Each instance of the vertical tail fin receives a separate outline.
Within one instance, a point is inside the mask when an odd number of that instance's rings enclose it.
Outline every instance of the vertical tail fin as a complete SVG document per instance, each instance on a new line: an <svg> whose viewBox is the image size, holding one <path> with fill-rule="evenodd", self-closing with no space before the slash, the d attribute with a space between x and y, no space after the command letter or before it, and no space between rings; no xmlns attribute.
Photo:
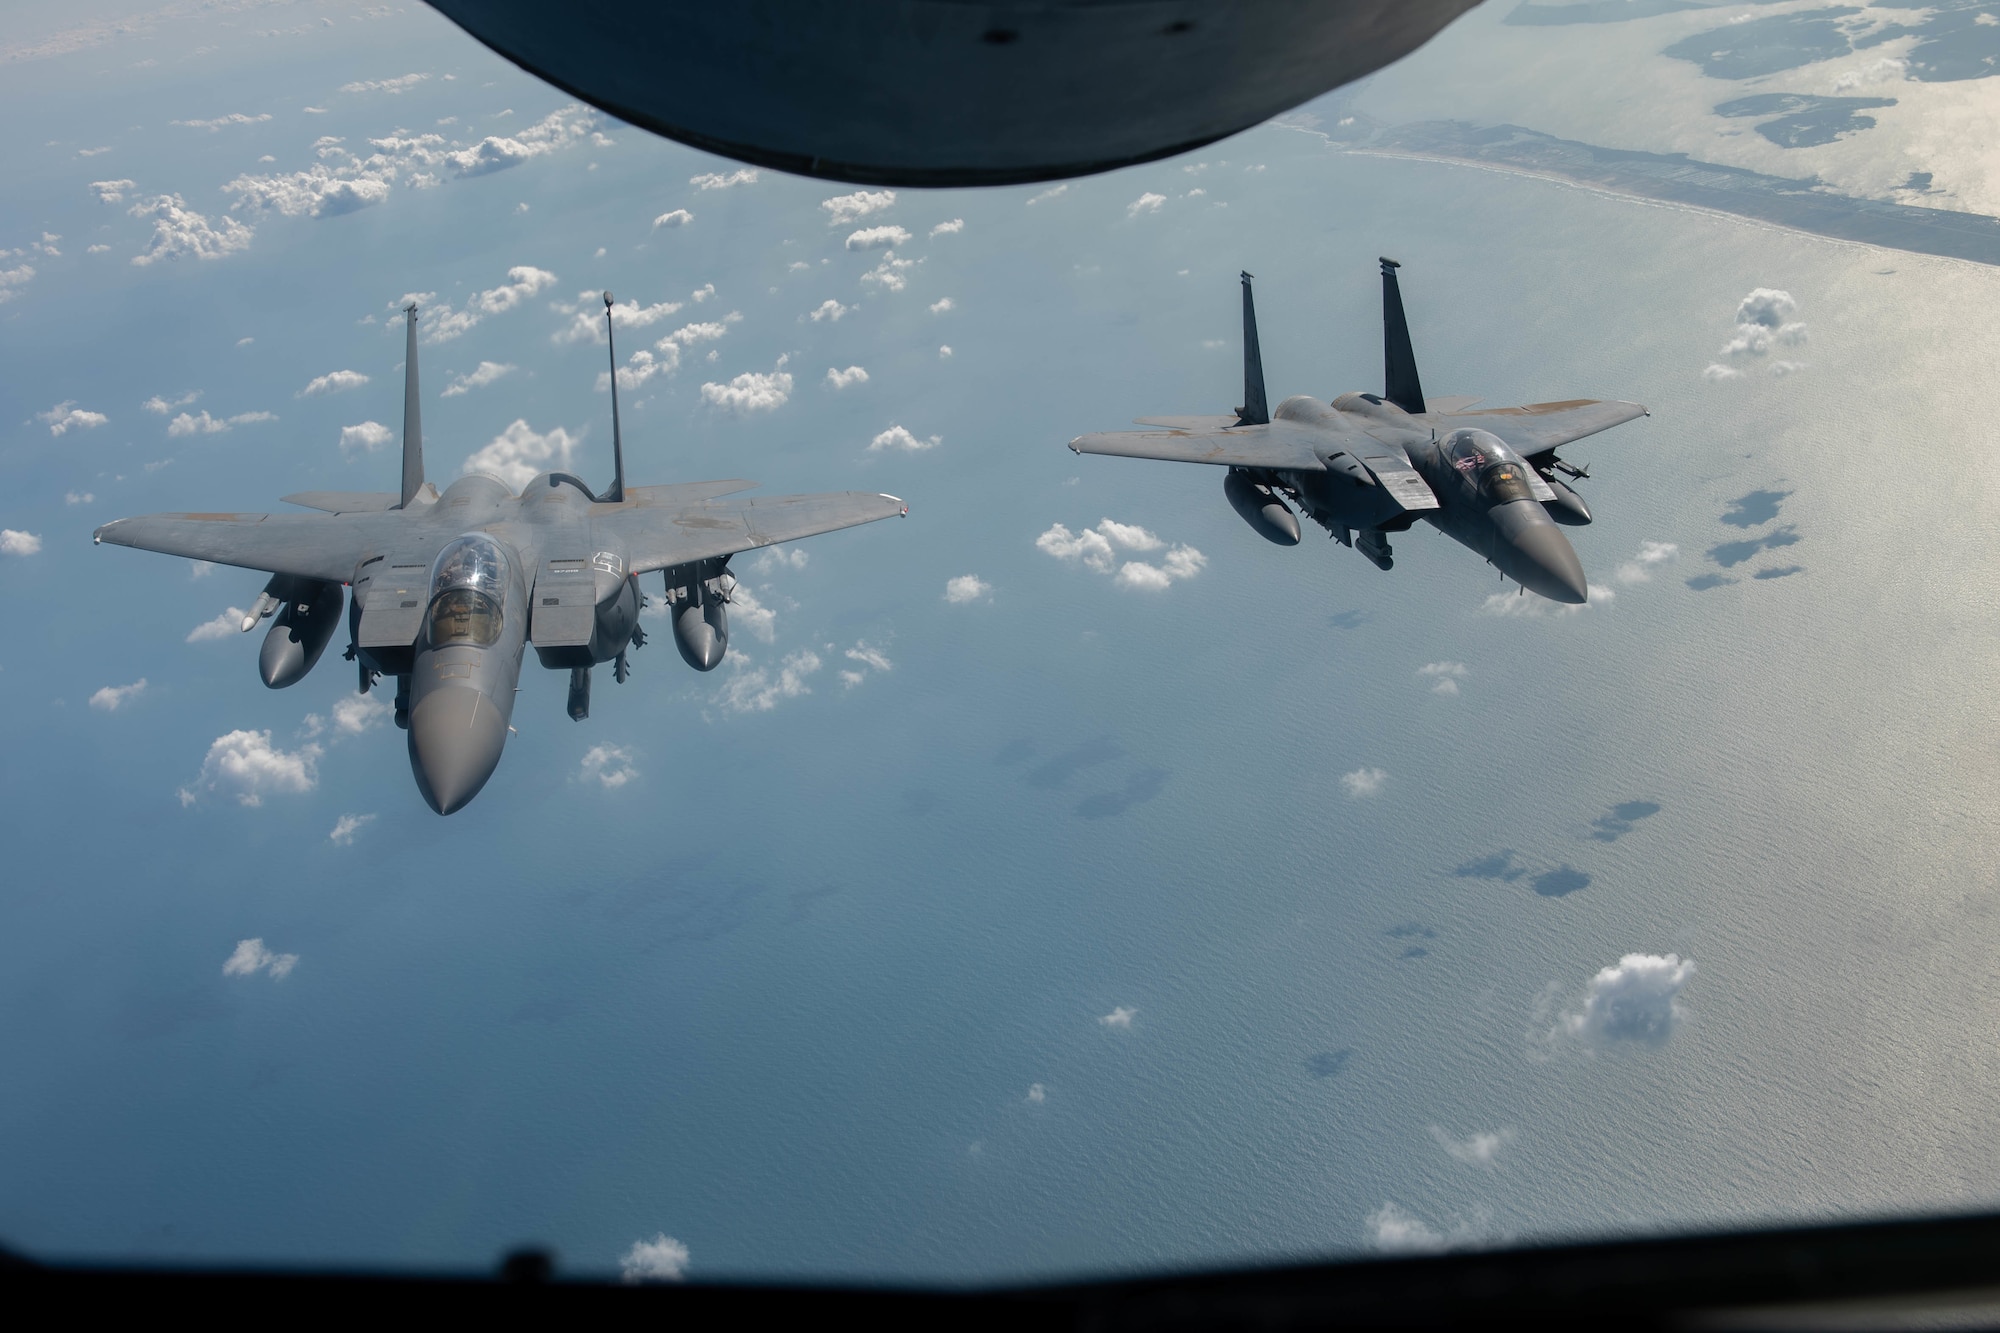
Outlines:
<svg viewBox="0 0 2000 1333"><path fill-rule="evenodd" d="M401 490L399 507L408 509L425 483L422 451L417 340L418 307L414 301L404 308L407 322L406 343L406 369Z"/></svg>
<svg viewBox="0 0 2000 1333"><path fill-rule="evenodd" d="M1380 259L1383 282L1383 311L1385 366L1385 399L1412 414L1423 413L1426 407L1396 273L1401 264L1385 257Z"/></svg>
<svg viewBox="0 0 2000 1333"><path fill-rule="evenodd" d="M610 488L598 497L600 502L621 503L625 500L625 476L622 452L622 438L617 393L617 378L618 368L616 359L612 310L614 302L612 294L607 290L603 294L607 324L607 342L610 352L610 387L613 422L614 474Z"/></svg>
<svg viewBox="0 0 2000 1333"><path fill-rule="evenodd" d="M1264 424L1270 421L1252 293L1252 275L1242 271L1240 275L1242 287L1244 335L1244 393L1242 405L1237 408L1238 425Z"/></svg>

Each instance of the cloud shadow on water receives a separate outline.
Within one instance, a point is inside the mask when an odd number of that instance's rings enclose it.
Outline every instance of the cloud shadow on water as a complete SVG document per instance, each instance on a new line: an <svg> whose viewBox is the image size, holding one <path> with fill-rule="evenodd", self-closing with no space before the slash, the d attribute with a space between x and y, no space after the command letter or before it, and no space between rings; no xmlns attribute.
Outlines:
<svg viewBox="0 0 2000 1333"><path fill-rule="evenodd" d="M1358 610L1348 610L1328 616L1328 623L1330 627L1343 630L1352 630L1367 622L1369 618L1368 613Z"/></svg>
<svg viewBox="0 0 2000 1333"><path fill-rule="evenodd" d="M998 766L1010 766L1024 761L1035 755L1036 747L1032 742L1026 739L1016 739L1003 746L992 761Z"/></svg>
<svg viewBox="0 0 2000 1333"><path fill-rule="evenodd" d="M1708 573L1686 580L1686 585L1692 590L1699 592L1723 586L1733 586L1738 580L1714 573Z"/></svg>
<svg viewBox="0 0 2000 1333"><path fill-rule="evenodd" d="M1308 1071L1314 1078L1321 1079L1335 1077L1341 1073L1352 1057L1353 1053L1352 1048L1343 1048L1336 1051L1320 1052L1309 1056L1304 1063Z"/></svg>
<svg viewBox="0 0 2000 1333"><path fill-rule="evenodd" d="M1708 551L1709 558L1725 568L1734 567L1754 557L1763 550L1790 546L1800 542L1800 536L1792 525L1785 525L1761 536L1741 541L1718 544Z"/></svg>
<svg viewBox="0 0 2000 1333"><path fill-rule="evenodd" d="M1776 518L1782 504L1792 493L1788 491L1777 491L1758 489L1729 502L1729 508L1719 519L1723 524L1745 529L1762 525Z"/></svg>
<svg viewBox="0 0 2000 1333"><path fill-rule="evenodd" d="M1481 879L1512 883L1524 877L1529 872L1515 861L1516 854L1513 849L1504 849L1498 852L1462 864L1453 870L1453 875L1460 878Z"/></svg>
<svg viewBox="0 0 2000 1333"><path fill-rule="evenodd" d="M1401 951L1399 958L1403 960L1412 960L1428 956L1429 950L1421 946L1411 945Z"/></svg>
<svg viewBox="0 0 2000 1333"><path fill-rule="evenodd" d="M1752 577L1757 580L1768 580L1784 578L1804 572L1804 567L1797 565L1768 568L1755 572Z"/></svg>
<svg viewBox="0 0 2000 1333"><path fill-rule="evenodd" d="M1538 895L1546 897L1563 897L1587 887L1592 882L1589 875L1566 864L1533 877L1531 884Z"/></svg>
<svg viewBox="0 0 2000 1333"><path fill-rule="evenodd" d="M1053 789L1063 785L1084 769L1122 757L1125 753L1107 734L1085 742L1030 769L1025 776L1025 781L1031 786L1042 789Z"/></svg>
<svg viewBox="0 0 2000 1333"><path fill-rule="evenodd" d="M1123 790L1097 794L1083 800L1076 808L1076 813L1085 818L1095 819L1116 816L1134 805L1150 801L1163 789L1168 773L1163 769L1149 768L1140 771L1129 777Z"/></svg>
<svg viewBox="0 0 2000 1333"><path fill-rule="evenodd" d="M1388 928L1383 932L1386 936L1396 939L1405 939L1412 938L1433 939L1437 938L1437 932L1432 928L1416 922L1399 924Z"/></svg>
<svg viewBox="0 0 2000 1333"><path fill-rule="evenodd" d="M1590 838L1602 842L1614 842L1632 830L1638 822L1660 812L1663 806L1653 801L1638 800L1619 803L1612 807L1608 813L1593 820Z"/></svg>

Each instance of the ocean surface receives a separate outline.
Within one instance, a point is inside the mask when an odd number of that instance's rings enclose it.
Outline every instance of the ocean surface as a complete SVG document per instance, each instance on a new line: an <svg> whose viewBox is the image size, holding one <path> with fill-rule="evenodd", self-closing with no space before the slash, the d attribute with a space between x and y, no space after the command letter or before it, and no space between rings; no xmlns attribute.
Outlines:
<svg viewBox="0 0 2000 1333"><path fill-rule="evenodd" d="M175 191L219 229L237 174L305 169L316 138L537 121L564 103L423 11L369 23L326 5L343 26L299 39L162 28L157 71L117 43L15 67L0 108L61 126L59 145L10 147L0 240L38 270L0 310L0 526L40 536L39 552L0 558L0 839L1 1242L37 1256L483 1269L514 1244L548 1244L568 1271L613 1273L634 1241L676 1237L693 1275L983 1281L1988 1206L2000 1197L1994 651L2000 632L2000 464L1985 451L2000 272L1492 170L1346 154L1311 132L1265 126L1201 154L1042 191L909 192L854 226L828 226L831 186L776 176L712 191L687 182L733 166L619 126L527 162L320 217L238 212L256 238L230 253L134 265L152 225L125 212L139 196ZM802 543L804 566L738 562L772 637L739 622L734 666L696 677L657 631L624 687L600 678L590 721L570 723L558 674L524 669L514 740L485 794L446 821L420 803L394 728L327 729L353 678L335 651L291 692L257 684L252 635L186 642L193 627L257 595L258 576L89 544L95 523L148 510L269 507L293 489L391 486L395 449L342 455L342 427L400 420L398 294L431 291L460 308L525 264L560 281L422 354L431 476L443 479L515 421L569 432L579 473L609 474L602 346L560 340L578 291L684 304L677 321L743 316L626 402L627 467L635 484L745 475L776 491L858 487L906 497L910 517ZM1503 404L1591 396L1642 401L1653 415L1569 448L1598 521L1571 533L1598 597L1562 614L1425 529L1399 536L1390 574L1312 531L1295 550L1263 544L1225 504L1217 471L1069 454L1066 440L1146 414L1226 412L1240 391L1236 272L1255 273L1271 396L1380 388L1378 254L1399 258L1425 389ZM1037 549L1037 536L1110 518L1202 552L1200 572L1151 592ZM1588 1020L1591 979L1632 954L1694 960L1656 1041ZM308 789L232 788L203 758L238 728L315 759ZM1740 306L1759 289L1788 296L1787 342L1729 354ZM698 386L787 371L796 378L775 411L731 416ZM200 389L188 410L278 417L177 437L141 400ZM906 227L898 291L844 237L875 224ZM243 939L298 957L287 973L223 974ZM437 395L483 359L519 369L476 393ZM36 415L67 401L110 418L57 435ZM344 395L296 395L343 366L372 377ZM272 120L197 131L169 121L241 112ZM433 76L394 95L338 89L415 72ZM134 180L124 204L100 204L89 181ZM870 450L892 425L934 448ZM989 590L948 603L945 580L971 573ZM621 746L616 786L585 757ZM144 679L113 709L90 697Z"/></svg>

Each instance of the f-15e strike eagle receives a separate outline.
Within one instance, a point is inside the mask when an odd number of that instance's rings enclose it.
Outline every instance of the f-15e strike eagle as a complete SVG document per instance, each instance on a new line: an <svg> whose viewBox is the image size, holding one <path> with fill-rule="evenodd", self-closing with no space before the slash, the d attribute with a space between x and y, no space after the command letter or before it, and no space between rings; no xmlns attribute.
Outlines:
<svg viewBox="0 0 2000 1333"><path fill-rule="evenodd" d="M1588 475L1555 455L1558 447L1650 413L1642 405L1617 401L1576 400L1469 411L1477 399L1424 399L1396 274L1400 264L1384 257L1382 265L1386 390L1381 394L1347 392L1328 404L1300 394L1268 411L1249 273L1242 273L1245 399L1233 416L1140 418L1164 431L1088 434L1070 442L1073 451L1225 466L1224 493L1233 507L1259 534L1278 545L1297 545L1301 529L1289 502L1386 571L1394 564L1388 537L1423 519L1483 557L1523 587L1559 603L1583 604L1589 588L1579 559L1557 525L1588 525L1590 510L1565 481Z"/></svg>
<svg viewBox="0 0 2000 1333"><path fill-rule="evenodd" d="M302 679L322 655L347 605L348 659L356 662L363 694L385 675L395 680L395 722L407 730L410 761L422 796L441 816L469 804L497 767L507 735L524 649L531 642L543 667L570 671L569 716L588 717L591 666L611 662L618 682L627 679L627 650L644 645L638 576L661 570L677 648L690 666L705 672L720 664L728 645L729 560L739 552L905 514L908 506L892 495L856 492L722 499L758 485L741 479L627 488L617 410L615 345L612 352L613 481L601 495L565 471L537 475L521 493L483 472L462 476L440 492L423 477L415 306L406 307L406 368L401 489L396 493L304 492L283 498L318 514L177 513L116 520L95 530L96 541L259 570L272 576L242 628L275 616L260 653L264 684L281 689ZM609 332L612 296L604 294Z"/></svg>

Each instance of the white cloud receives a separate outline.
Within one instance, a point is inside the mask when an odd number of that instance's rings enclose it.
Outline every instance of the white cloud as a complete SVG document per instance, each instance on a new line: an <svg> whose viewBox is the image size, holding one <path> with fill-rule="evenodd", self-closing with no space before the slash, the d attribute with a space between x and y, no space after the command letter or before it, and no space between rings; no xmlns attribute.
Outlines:
<svg viewBox="0 0 2000 1333"><path fill-rule="evenodd" d="M130 260L133 265L146 266L161 260L176 260L186 255L202 260L216 259L247 248L253 237L253 230L229 217L221 218L219 227L211 225L206 216L189 208L179 194L162 194L134 204L128 211L134 217L151 220L154 229L145 249Z"/></svg>
<svg viewBox="0 0 2000 1333"><path fill-rule="evenodd" d="M430 293L410 293L392 303L391 308L396 311L386 322L392 326L401 325L402 310L414 300L422 309L420 324L426 343L439 344L458 338L485 319L513 310L558 280L553 273L529 265L518 265L508 270L506 283L475 293L467 299L463 308L455 310L449 303L439 302Z"/></svg>
<svg viewBox="0 0 2000 1333"><path fill-rule="evenodd" d="M942 235L960 234L965 226L963 218L957 218L939 223L932 227L929 234L933 238Z"/></svg>
<svg viewBox="0 0 2000 1333"><path fill-rule="evenodd" d="M969 574L948 579L943 600L955 605L967 604L987 598L992 590L992 586L975 575Z"/></svg>
<svg viewBox="0 0 2000 1333"><path fill-rule="evenodd" d="M216 418L204 409L196 416L183 412L170 421L167 428L169 438L200 434L212 434L225 433L238 426L277 420L275 414L264 411L241 413L225 418Z"/></svg>
<svg viewBox="0 0 2000 1333"><path fill-rule="evenodd" d="M906 452L916 452L929 450L941 444L941 436L934 435L927 438L916 437L906 428L900 425L892 425L872 438L868 447L870 451L896 450Z"/></svg>
<svg viewBox="0 0 2000 1333"><path fill-rule="evenodd" d="M1711 363L1702 372L1703 378L1712 381L1720 381L1738 378L1742 377L1743 371L1717 363Z"/></svg>
<svg viewBox="0 0 2000 1333"><path fill-rule="evenodd" d="M378 817L372 813L344 814L339 817L329 836L329 840L336 845L343 846L352 845L356 833Z"/></svg>
<svg viewBox="0 0 2000 1333"><path fill-rule="evenodd" d="M1039 193L1026 200L1027 206L1034 206L1044 202L1053 200L1065 194L1070 187L1066 184L1058 184Z"/></svg>
<svg viewBox="0 0 2000 1333"><path fill-rule="evenodd" d="M1526 594L1518 590L1491 594L1482 602L1481 610L1483 614L1507 617L1531 618L1551 615L1566 616L1597 608L1607 608L1615 601L1616 592L1608 586L1588 584L1585 602L1580 604L1556 603L1539 596Z"/></svg>
<svg viewBox="0 0 2000 1333"><path fill-rule="evenodd" d="M829 368L824 381L835 390L843 389L851 385L868 382L869 378L868 372L860 366L850 366L843 370Z"/></svg>
<svg viewBox="0 0 2000 1333"><path fill-rule="evenodd" d="M24 263L9 269L0 269L0 305L18 296L20 289L33 279L37 271L32 265Z"/></svg>
<svg viewBox="0 0 2000 1333"><path fill-rule="evenodd" d="M621 1277L624 1282L634 1284L645 1282L684 1281L689 1260L687 1245L660 1232L651 1240L636 1241L620 1259Z"/></svg>
<svg viewBox="0 0 2000 1333"><path fill-rule="evenodd" d="M782 700L801 697L812 692L805 680L824 666L822 659L811 650L800 650L785 656L775 676L769 669L754 665L746 656L733 659L737 664L735 673L715 696L715 703L726 713L742 713L770 711Z"/></svg>
<svg viewBox="0 0 2000 1333"><path fill-rule="evenodd" d="M90 182L88 188L97 194L99 201L106 204L116 204L124 202L126 194L135 188L135 182L127 179Z"/></svg>
<svg viewBox="0 0 2000 1333"><path fill-rule="evenodd" d="M694 220L694 214L683 208L673 210L657 216L652 220L652 230L683 227Z"/></svg>
<svg viewBox="0 0 2000 1333"><path fill-rule="evenodd" d="M898 225L882 225L856 230L847 237L844 244L847 250L861 250L893 247L905 244L911 239L911 233Z"/></svg>
<svg viewBox="0 0 2000 1333"><path fill-rule="evenodd" d="M462 396L474 390L486 387L517 370L514 364L482 360L472 372L453 376L439 396L448 397Z"/></svg>
<svg viewBox="0 0 2000 1333"><path fill-rule="evenodd" d="M214 562L196 559L190 559L190 578L196 580L208 577L221 567Z"/></svg>
<svg viewBox="0 0 2000 1333"><path fill-rule="evenodd" d="M93 254L108 253L113 247L108 244L99 243L95 243L88 246L86 250L86 254Z"/></svg>
<svg viewBox="0 0 2000 1333"><path fill-rule="evenodd" d="M1627 1041L1653 1045L1664 1044L1686 1017L1679 996L1696 969L1692 959L1682 960L1677 954L1653 955L1635 953L1624 955L1618 964L1601 969L1590 981L1581 1009L1561 1014L1556 1033L1591 1042Z"/></svg>
<svg viewBox="0 0 2000 1333"><path fill-rule="evenodd" d="M1127 206L1128 218L1135 218L1142 213L1156 213L1166 201L1165 196L1147 191Z"/></svg>
<svg viewBox="0 0 2000 1333"><path fill-rule="evenodd" d="M342 427L339 439L339 446L344 453L351 453L357 450L371 453L391 443L394 437L390 428L382 423L369 420L358 424Z"/></svg>
<svg viewBox="0 0 2000 1333"><path fill-rule="evenodd" d="M1843 72L1833 82L1831 92L1836 95L1861 87L1884 82L1904 80L1908 74L1908 60L1890 57L1881 57L1861 67ZM1988 16L1982 14L1977 17L1983 19Z"/></svg>
<svg viewBox="0 0 2000 1333"><path fill-rule="evenodd" d="M297 396L315 396L360 387L370 382L370 376L357 371L345 369L314 377Z"/></svg>
<svg viewBox="0 0 2000 1333"><path fill-rule="evenodd" d="M361 93L379 93L399 94L432 77L429 73L412 73L407 75L380 80L354 81L340 86L339 91L352 94Z"/></svg>
<svg viewBox="0 0 2000 1333"><path fill-rule="evenodd" d="M828 225L834 227L850 225L856 221L892 207L897 197L894 191L861 191L824 200L820 206L828 215Z"/></svg>
<svg viewBox="0 0 2000 1333"><path fill-rule="evenodd" d="M759 178L757 170L744 168L727 174L715 173L707 173L691 177L689 183L704 191L733 188L740 185L755 184Z"/></svg>
<svg viewBox="0 0 2000 1333"><path fill-rule="evenodd" d="M626 365L618 369L618 386L629 391L640 387L657 375L671 374L678 369L683 349L700 342L719 339L726 335L728 325L742 320L739 312L732 312L719 321L687 324L660 339L652 349L641 349L629 357ZM609 373L600 373L597 385L599 392L609 388Z"/></svg>
<svg viewBox="0 0 2000 1333"><path fill-rule="evenodd" d="M860 684L865 678L869 669L881 672L887 672L893 669L893 664L880 649L873 647L864 640L857 640L854 646L846 650L845 657L855 663L861 669L841 671L841 678L850 688Z"/></svg>
<svg viewBox="0 0 2000 1333"><path fill-rule="evenodd" d="M903 291L907 285L906 271L922 263L922 260L908 260L899 258L894 251L886 251L877 266L862 275L861 281L866 284L878 285L889 291Z"/></svg>
<svg viewBox="0 0 2000 1333"><path fill-rule="evenodd" d="M245 610L231 605L215 617L198 625L187 634L185 641L191 643L224 639L240 631L242 622L247 614Z"/></svg>
<svg viewBox="0 0 2000 1333"><path fill-rule="evenodd" d="M1343 789L1350 799L1364 799L1374 797L1382 791L1388 776L1384 770L1364 766L1341 776L1340 781Z"/></svg>
<svg viewBox="0 0 2000 1333"><path fill-rule="evenodd" d="M41 536L22 530L0 529L0 555L11 556L29 556L41 552L43 542Z"/></svg>
<svg viewBox="0 0 2000 1333"><path fill-rule="evenodd" d="M544 433L536 432L522 419L517 418L488 444L468 457L461 468L463 473L486 472L498 477L518 492L536 475L544 471L569 470L573 453L582 436L573 436L561 427L555 427Z"/></svg>
<svg viewBox="0 0 2000 1333"><path fill-rule="evenodd" d="M170 123L174 126L201 129L214 132L226 127L264 123L273 120L271 113L261 113L254 116L238 112L206 120L175 120Z"/></svg>
<svg viewBox="0 0 2000 1333"><path fill-rule="evenodd" d="M939 349L939 360L948 360L952 358L953 354L953 349L948 345L941 345Z"/></svg>
<svg viewBox="0 0 2000 1333"><path fill-rule="evenodd" d="M801 571L809 564L809 553L805 548L772 546L762 549L750 566L756 572L768 574L781 570Z"/></svg>
<svg viewBox="0 0 2000 1333"><path fill-rule="evenodd" d="M127 703L143 695L148 687L148 682L144 677L128 685L102 687L90 696L88 703L91 708L107 712L116 712Z"/></svg>
<svg viewBox="0 0 2000 1333"><path fill-rule="evenodd" d="M1431 692L1442 695L1455 696L1460 692L1459 682L1469 675L1469 667L1464 663L1453 661L1441 661L1426 664L1417 669L1418 676L1431 680Z"/></svg>
<svg viewBox="0 0 2000 1333"><path fill-rule="evenodd" d="M74 429L90 429L106 425L109 417L103 413L76 408L75 400L66 400L45 411L36 414L36 419L48 424L51 435L59 437Z"/></svg>
<svg viewBox="0 0 2000 1333"><path fill-rule="evenodd" d="M1029 1087L1025 1098L1030 1104L1040 1105L1046 1102L1046 1089L1042 1083L1032 1083Z"/></svg>
<svg viewBox="0 0 2000 1333"><path fill-rule="evenodd" d="M951 297L944 297L929 306L930 312L935 315L949 312L955 308L955 303Z"/></svg>
<svg viewBox="0 0 2000 1333"><path fill-rule="evenodd" d="M304 793L317 786L317 762L323 752L318 745L308 744L293 752L274 747L270 731L235 730L213 741L195 782L179 792L184 806L198 801L200 791L229 791L245 806L260 806L264 795L272 793Z"/></svg>
<svg viewBox="0 0 2000 1333"><path fill-rule="evenodd" d="M336 701L331 710L336 731L343 736L361 735L387 722L394 710L390 703L380 692L372 692L366 695L346 695Z"/></svg>
<svg viewBox="0 0 2000 1333"><path fill-rule="evenodd" d="M273 980L281 980L289 975L299 961L299 955L292 953L277 953L267 948L261 938L242 939L222 966L224 976L252 976L260 972L267 972Z"/></svg>
<svg viewBox="0 0 2000 1333"><path fill-rule="evenodd" d="M639 774L632 763L633 755L627 748L608 744L600 744L590 748L582 759L578 780L584 782L595 780L605 789L620 788Z"/></svg>
<svg viewBox="0 0 2000 1333"><path fill-rule="evenodd" d="M1166 550L1158 565L1142 561L1128 561L1119 566L1119 551L1151 552L1167 546L1162 539L1140 526L1125 524L1106 518L1095 527L1074 533L1058 522L1036 539L1037 548L1059 559L1079 562L1098 573L1116 574L1115 582L1124 587L1149 591L1163 591L1174 582L1194 577L1207 563L1206 557L1196 549L1179 543Z"/></svg>
<svg viewBox="0 0 2000 1333"><path fill-rule="evenodd" d="M93 503L96 498L93 493L87 492L67 491L65 495L65 503L72 506Z"/></svg>
<svg viewBox="0 0 2000 1333"><path fill-rule="evenodd" d="M1620 583L1631 584L1647 582L1656 566L1676 560L1678 555L1678 546L1673 542L1643 541L1639 551L1633 560L1620 564L1614 575Z"/></svg>
<svg viewBox="0 0 2000 1333"><path fill-rule="evenodd" d="M1807 325L1792 318L1798 313L1798 301L1787 291L1759 287L1747 294L1737 306L1734 336L1717 351L1718 359L1703 370L1703 377L1713 382L1742 378L1744 364L1765 357L1774 347L1798 347L1807 340ZM1767 368L1772 375L1783 376L1805 368L1802 362L1780 359Z"/></svg>
<svg viewBox="0 0 2000 1333"><path fill-rule="evenodd" d="M143 410L163 416L169 415L177 410L193 403L200 397L200 391L189 391L171 400L157 394L142 403Z"/></svg>
<svg viewBox="0 0 2000 1333"><path fill-rule="evenodd" d="M1118 1030L1127 1030L1133 1026L1133 1021L1138 1011L1137 1007L1116 1006L1110 1013L1099 1017L1097 1021L1105 1027Z"/></svg>
<svg viewBox="0 0 2000 1333"><path fill-rule="evenodd" d="M1807 363L1782 359L1771 362L1767 368L1767 373L1773 377L1784 377L1798 372L1807 368Z"/></svg>
<svg viewBox="0 0 2000 1333"><path fill-rule="evenodd" d="M1387 1202L1368 1216L1365 1223L1370 1248L1387 1253L1432 1253L1447 1249L1450 1241L1419 1218L1404 1211L1392 1202Z"/></svg>
<svg viewBox="0 0 2000 1333"><path fill-rule="evenodd" d="M1439 1126L1433 1125L1428 1128L1432 1138L1454 1159L1471 1165L1492 1166L1499 1153L1514 1137L1512 1130L1504 1128L1489 1132L1476 1132L1464 1139L1456 1139Z"/></svg>
<svg viewBox="0 0 2000 1333"><path fill-rule="evenodd" d="M813 322L836 321L849 312L849 308L843 305L836 300L829 298L809 314L808 318Z"/></svg>
<svg viewBox="0 0 2000 1333"><path fill-rule="evenodd" d="M764 605L746 585L739 583L731 595L731 617L738 629L749 633L765 644L775 642L776 609Z"/></svg>
<svg viewBox="0 0 2000 1333"><path fill-rule="evenodd" d="M596 291L580 293L577 306L560 306L556 308L571 315L571 322L551 339L558 343L594 342L602 345L606 340L601 299ZM646 328L679 312L684 307L682 302L664 301L645 307L630 301L613 304L612 321L619 331Z"/></svg>
<svg viewBox="0 0 2000 1333"><path fill-rule="evenodd" d="M1797 302L1787 291L1758 287L1752 290L1740 303L1735 318L1738 325L1753 325L1775 330L1785 325L1798 310Z"/></svg>
<svg viewBox="0 0 2000 1333"><path fill-rule="evenodd" d="M787 358L780 357L779 368L767 373L747 372L736 376L727 385L707 381L700 387L703 400L716 407L739 414L775 410L789 399L793 386L793 377L782 369Z"/></svg>

